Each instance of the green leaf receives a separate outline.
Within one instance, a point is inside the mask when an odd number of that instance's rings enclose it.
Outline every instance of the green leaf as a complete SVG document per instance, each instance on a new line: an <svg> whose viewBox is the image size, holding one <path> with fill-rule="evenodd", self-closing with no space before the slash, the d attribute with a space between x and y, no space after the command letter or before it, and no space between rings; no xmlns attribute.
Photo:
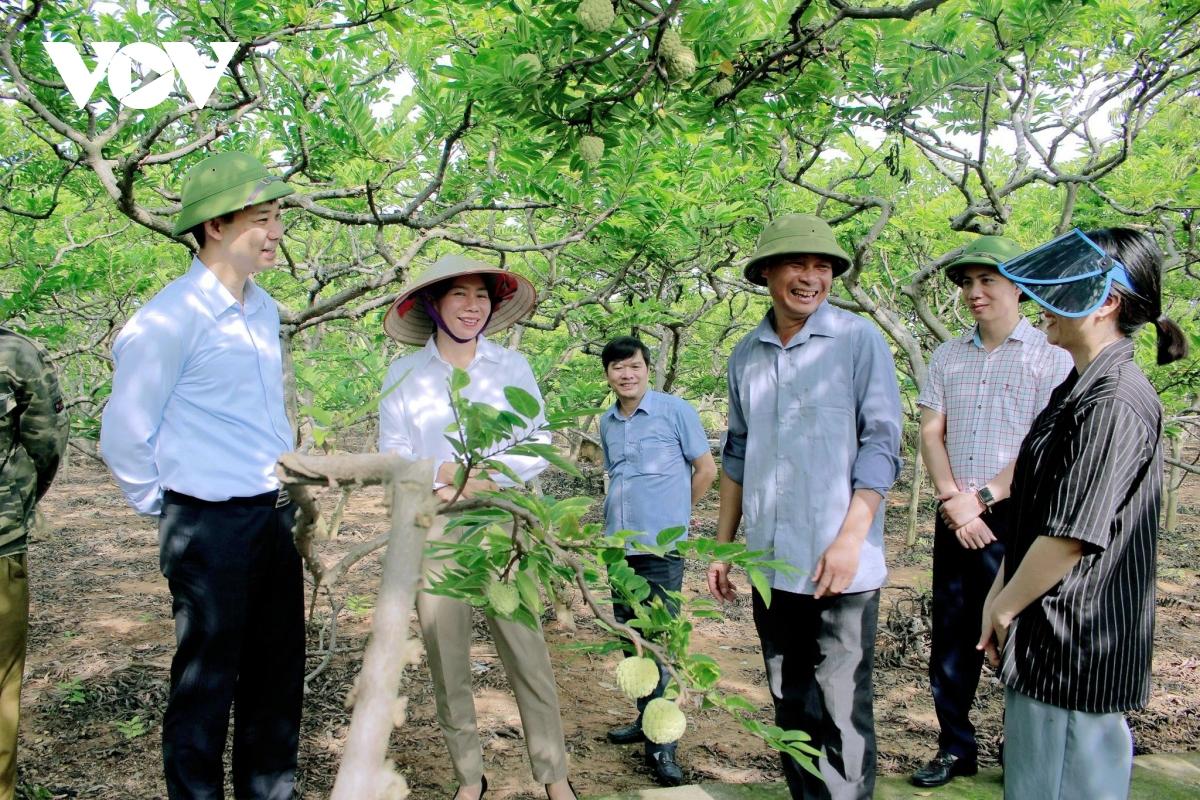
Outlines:
<svg viewBox="0 0 1200 800"><path fill-rule="evenodd" d="M765 606L769 608L771 601L771 588L769 580L763 571L754 567L748 567L747 570L750 580L754 587L762 598Z"/></svg>
<svg viewBox="0 0 1200 800"><path fill-rule="evenodd" d="M483 467L489 470L493 470L503 475L515 484L519 485L523 482L519 475L508 466L498 459L488 459L481 463Z"/></svg>
<svg viewBox="0 0 1200 800"><path fill-rule="evenodd" d="M522 570L517 573L515 577L516 586L524 604L533 612L535 616L540 616L543 610L543 606L540 593L535 582L526 571Z"/></svg>
<svg viewBox="0 0 1200 800"><path fill-rule="evenodd" d="M533 396L519 387L513 386L505 386L504 391L505 398L513 409L524 417L531 420L535 419L541 411L541 406Z"/></svg>
<svg viewBox="0 0 1200 800"><path fill-rule="evenodd" d="M672 543L686 535L687 531L686 526L677 526L661 530L656 537L656 542L660 547L668 545Z"/></svg>
<svg viewBox="0 0 1200 800"><path fill-rule="evenodd" d="M460 392L470 384L470 378L467 372L456 367L452 371L450 379L450 390L455 393Z"/></svg>

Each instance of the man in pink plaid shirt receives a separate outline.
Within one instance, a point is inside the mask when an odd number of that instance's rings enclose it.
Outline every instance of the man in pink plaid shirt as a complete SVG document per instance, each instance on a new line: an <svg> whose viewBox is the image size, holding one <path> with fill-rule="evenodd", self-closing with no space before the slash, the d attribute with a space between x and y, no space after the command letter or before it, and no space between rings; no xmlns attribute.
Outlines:
<svg viewBox="0 0 1200 800"><path fill-rule="evenodd" d="M941 503L935 525L930 681L940 728L938 755L911 776L915 786L940 786L959 776L977 772L976 732L968 717L980 676L983 654L975 649L985 597L1003 558L1013 466L1023 438L1055 388L1073 368L1069 353L1054 346L1020 314L1021 289L1000 274L996 266L1022 253L1022 247L1003 236L981 236L945 267L947 277L958 285L976 324L968 332L939 346L931 359L927 381L920 394L922 452Z"/></svg>

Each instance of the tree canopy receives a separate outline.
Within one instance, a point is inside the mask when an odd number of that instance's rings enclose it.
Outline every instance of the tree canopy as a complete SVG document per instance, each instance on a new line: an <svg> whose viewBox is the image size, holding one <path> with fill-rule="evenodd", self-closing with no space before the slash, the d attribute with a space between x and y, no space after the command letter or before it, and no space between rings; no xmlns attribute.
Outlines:
<svg viewBox="0 0 1200 800"><path fill-rule="evenodd" d="M565 407L595 402L604 391L593 355L608 337L635 329L657 345L656 385L680 391L720 418L724 356L739 333L754 325L765 304L739 271L764 221L787 210L815 211L833 222L856 263L838 286L836 303L871 315L889 336L913 385L924 380L923 357L964 322L938 269L974 234L1003 232L1029 247L1073 226L1135 225L1152 230L1167 256L1169 311L1197 337L1198 76L1200 31L1195 3L918 0L914 2L618 0L597 16L575 2L502 1L190 2L165 6L130 1L9 4L0 55L4 317L53 344L84 431L104 401L110 338L139 301L181 271L191 240L169 235L184 171L211 151L244 148L276 166L300 191L289 198L283 268L263 280L282 303L302 404L318 430L366 417L390 352L379 317L408 276L446 251L466 248L528 274L539 285L539 309L520 333L552 403ZM194 42L236 41L238 47L206 106L198 109L178 81L168 100L146 111L119 104L108 81L100 81L87 105L78 108L45 50L47 41L73 43L91 70L97 42ZM1174 411L1189 406L1199 372L1193 362L1154 377ZM135 89L157 77L134 61Z"/></svg>

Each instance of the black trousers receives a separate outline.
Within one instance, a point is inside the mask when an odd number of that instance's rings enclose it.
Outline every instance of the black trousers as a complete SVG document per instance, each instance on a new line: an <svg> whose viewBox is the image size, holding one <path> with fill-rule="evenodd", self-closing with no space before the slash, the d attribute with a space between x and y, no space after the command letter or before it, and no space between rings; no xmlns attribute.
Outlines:
<svg viewBox="0 0 1200 800"><path fill-rule="evenodd" d="M975 648L980 634L983 605L1004 555L1003 541L1007 534L1010 503L1006 500L998 503L981 517L998 539L982 550L964 548L939 515L936 520L933 561L931 652L929 673L935 708L940 727L939 748L959 757L977 758L975 729L969 718L981 674L983 653Z"/></svg>
<svg viewBox="0 0 1200 800"><path fill-rule="evenodd" d="M172 593L177 645L171 668L171 690L163 722L163 759L170 800L219 800L224 797L223 755L232 705L235 710L232 762L234 793L239 800L293 800L303 691L305 648L303 582L300 558L292 542L293 504L276 509L269 496L212 503L167 491L160 521L160 566Z"/></svg>
<svg viewBox="0 0 1200 800"><path fill-rule="evenodd" d="M811 736L810 745L824 753L815 763L821 774L819 778L801 767L790 755L781 754L782 765L792 798L820 800L868 800L873 796L877 753L873 711L873 656L880 596L879 590L820 598L773 589L769 609L756 590L753 594L754 621L761 641L768 682L775 707L775 722L781 728L804 731Z"/></svg>
<svg viewBox="0 0 1200 800"><path fill-rule="evenodd" d="M666 592L681 592L684 569L684 559L678 555L672 554L662 557L651 554L626 555L626 561L633 571L649 583L651 593L647 603L655 597L662 598L664 604L674 616L678 613L678 602L667 596ZM659 684L651 694L637 701L638 724L649 701L662 696L669 681L669 673L659 664ZM625 623L634 618L632 609L616 600L614 592L613 614L618 622ZM661 745L646 739L645 754L649 757L660 751L675 752L677 742Z"/></svg>

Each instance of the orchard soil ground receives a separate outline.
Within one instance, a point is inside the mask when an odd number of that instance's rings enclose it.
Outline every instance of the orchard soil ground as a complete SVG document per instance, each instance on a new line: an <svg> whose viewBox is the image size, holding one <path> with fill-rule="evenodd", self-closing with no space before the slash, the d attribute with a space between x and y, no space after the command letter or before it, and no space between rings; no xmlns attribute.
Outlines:
<svg viewBox="0 0 1200 800"><path fill-rule="evenodd" d="M19 760L24 797L144 800L166 796L161 774L161 724L174 641L168 590L158 572L156 526L129 511L102 465L74 449L71 460L42 504L46 522L30 549L32 605ZM932 506L923 506L921 536L915 548L903 546L906 487L897 486L888 509L890 583L883 596L876 654L876 714L881 772L906 774L933 754L937 732L927 675ZM1193 750L1200 733L1200 479L1184 482L1179 531L1160 537L1158 612L1152 702L1131 719L1138 753ZM639 747L616 747L605 742L604 731L633 717L631 706L613 685L617 655L596 656L573 649L574 643L600 641L601 632L576 596L577 631L571 634L549 620L545 628L556 670L573 783L582 794L595 795L653 786ZM362 660L380 569L374 556L361 563L339 592L338 651L309 686L304 709L299 780L304 800L329 797L350 720L343 701ZM478 616L472 653L479 723L493 799L544 797L529 773L517 711L495 650ZM678 754L691 781L741 783L778 781L777 755L716 710L692 713ZM408 671L409 723L393 734L391 753L418 799L451 797L455 782L435 719L431 686L424 663ZM770 721L769 700L743 576L741 597L720 620L698 622L693 647L718 659L726 689L739 691L762 708L760 719ZM386 529L380 489L354 494L338 540L322 546L330 558ZM995 764L1003 690L986 667L975 712L985 765ZM599 478L581 482L558 473L544 476L544 489L552 495L601 494ZM310 633L309 670L321 664L316 632L331 610L321 599ZM697 512L700 535L712 535L717 508L713 491ZM685 593L705 592L703 572L693 564L685 576Z"/></svg>

